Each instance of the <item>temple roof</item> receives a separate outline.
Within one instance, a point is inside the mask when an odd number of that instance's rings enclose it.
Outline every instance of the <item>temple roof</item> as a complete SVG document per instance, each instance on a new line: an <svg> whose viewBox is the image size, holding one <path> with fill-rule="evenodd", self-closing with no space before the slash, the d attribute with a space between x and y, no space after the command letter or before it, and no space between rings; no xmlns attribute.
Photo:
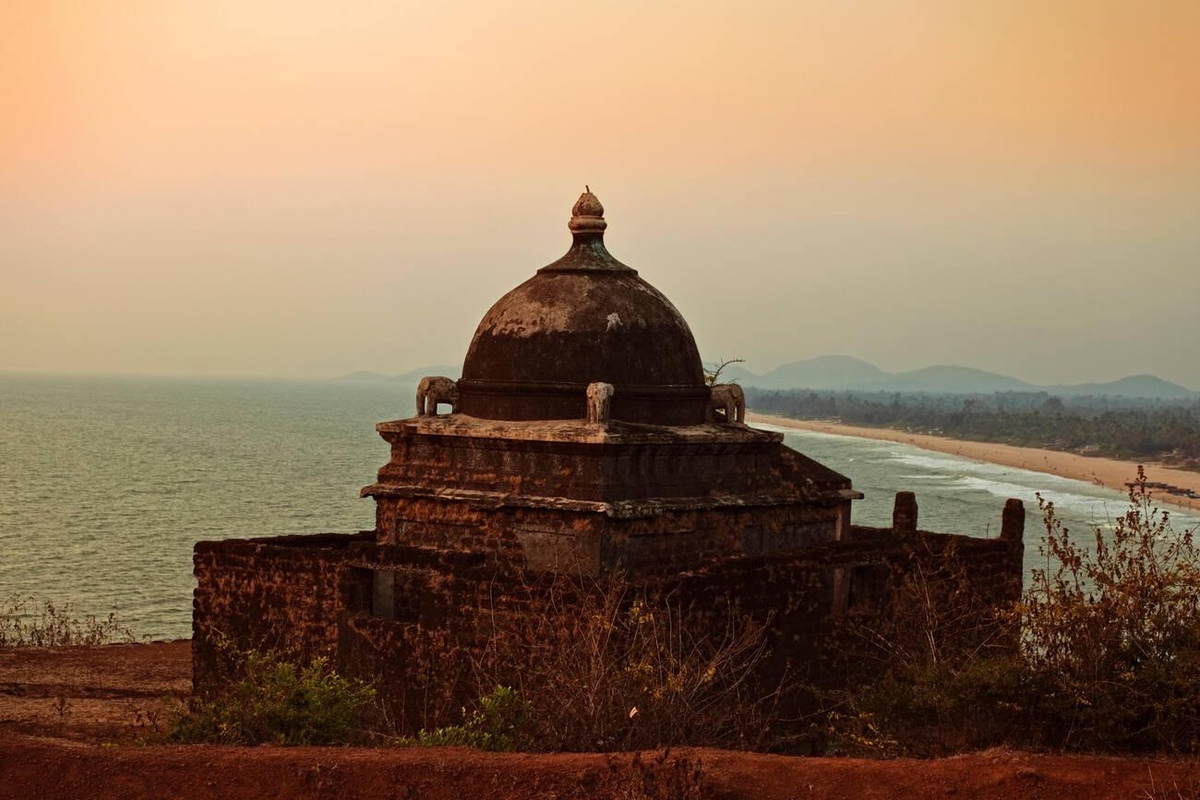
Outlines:
<svg viewBox="0 0 1200 800"><path fill-rule="evenodd" d="M604 246L604 208L589 189L578 198L568 225L574 241L566 254L502 297L486 314L477 329L467 353L460 383L460 411L478 418L520 420L583 418L588 384L600 381L614 385L612 419L662 425L698 424L704 422L708 398L700 356L688 324L667 298L630 268L613 257Z"/></svg>

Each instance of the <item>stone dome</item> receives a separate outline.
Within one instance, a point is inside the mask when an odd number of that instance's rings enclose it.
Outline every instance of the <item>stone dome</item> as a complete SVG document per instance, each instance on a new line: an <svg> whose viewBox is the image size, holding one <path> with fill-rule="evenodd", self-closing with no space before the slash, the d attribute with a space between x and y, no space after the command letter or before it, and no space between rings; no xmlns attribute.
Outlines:
<svg viewBox="0 0 1200 800"><path fill-rule="evenodd" d="M599 200L588 190L576 202L569 225L574 241L566 254L502 297L484 316L468 349L459 383L461 413L488 419L524 420L584 418L586 411L586 386L594 381L613 384L612 418L619 421L665 425L704 423L709 395L697 346L686 321L667 298L607 252L602 238L607 225Z"/></svg>

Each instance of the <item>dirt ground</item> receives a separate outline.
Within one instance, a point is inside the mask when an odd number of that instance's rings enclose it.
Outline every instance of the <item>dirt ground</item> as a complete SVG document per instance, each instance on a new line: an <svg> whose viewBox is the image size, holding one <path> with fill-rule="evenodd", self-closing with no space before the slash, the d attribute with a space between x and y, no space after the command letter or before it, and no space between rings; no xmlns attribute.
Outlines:
<svg viewBox="0 0 1200 800"><path fill-rule="evenodd" d="M0 798L228 798L236 800L275 798L393 798L442 800L542 798L666 798L674 785L697 788L695 766L699 765L699 789L686 797L786 800L793 798L1050 798L1070 800L1200 797L1200 761L1060 756L998 750L932 761L784 757L700 749L639 756L646 769L633 768L634 754L492 754L462 749L301 748L138 745L138 740L165 725L190 689L190 643L184 641L80 648L0 649Z"/></svg>

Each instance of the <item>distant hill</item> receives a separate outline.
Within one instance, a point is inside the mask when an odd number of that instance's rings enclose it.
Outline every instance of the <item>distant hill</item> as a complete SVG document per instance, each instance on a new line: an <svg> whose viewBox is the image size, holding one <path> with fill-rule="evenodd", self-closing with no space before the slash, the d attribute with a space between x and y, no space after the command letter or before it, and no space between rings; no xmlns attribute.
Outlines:
<svg viewBox="0 0 1200 800"><path fill-rule="evenodd" d="M1200 396L1199 393L1152 375L1143 374L1127 377L1111 382L1046 387L1046 391L1055 394L1075 396L1084 395L1105 395L1123 397L1149 397L1167 399L1190 399Z"/></svg>
<svg viewBox="0 0 1200 800"><path fill-rule="evenodd" d="M736 381L744 386L763 389L807 389L823 391L863 391L959 394L990 394L998 392L1042 392L1062 396L1103 395L1115 397L1181 400L1200 399L1200 393L1151 375L1136 375L1109 382L1068 385L1041 386L1012 377L970 367L938 365L900 373L888 373L863 360L847 356L824 356L782 365L760 376L740 364L730 365L722 374L722 381Z"/></svg>
<svg viewBox="0 0 1200 800"><path fill-rule="evenodd" d="M336 381L359 382L380 382L387 381L416 383L422 378L428 376L446 376L457 380L461 375L461 366L436 365L422 367L397 375L390 375L369 371L355 371L332 379Z"/></svg>
<svg viewBox="0 0 1200 800"><path fill-rule="evenodd" d="M1087 395L1174 400L1200 399L1200 393L1152 375L1145 374L1126 377L1111 382L1045 386L1037 385L1008 376L970 367L938 365L900 373L888 373L868 362L851 356L820 356L785 364L760 375L737 363L726 366L721 375L721 382L737 382L744 386L763 389L807 389L823 391L863 391L958 394L990 394L998 392L1044 392L1060 396L1082 396ZM422 367L392 376L370 371L356 371L333 379L339 381L378 382L387 381L415 383L425 376L442 375L457 379L461 376L461 366L436 365Z"/></svg>
<svg viewBox="0 0 1200 800"><path fill-rule="evenodd" d="M718 380L722 383L736 382L739 383L745 383L745 379L759 379L758 375L744 368L741 364L735 363L730 363L722 369ZM720 362L704 362L704 368L707 374L718 367Z"/></svg>
<svg viewBox="0 0 1200 800"><path fill-rule="evenodd" d="M800 386L817 389L854 388L863 388L888 377L886 373L870 363L849 356L823 356L807 360L789 363L776 368L755 379L749 379L748 383L766 388L791 388Z"/></svg>
<svg viewBox="0 0 1200 800"><path fill-rule="evenodd" d="M1018 379L969 367L939 365L887 376L881 383L879 388L890 391L968 394L976 393L983 394L1011 391L1040 391L1039 387Z"/></svg>

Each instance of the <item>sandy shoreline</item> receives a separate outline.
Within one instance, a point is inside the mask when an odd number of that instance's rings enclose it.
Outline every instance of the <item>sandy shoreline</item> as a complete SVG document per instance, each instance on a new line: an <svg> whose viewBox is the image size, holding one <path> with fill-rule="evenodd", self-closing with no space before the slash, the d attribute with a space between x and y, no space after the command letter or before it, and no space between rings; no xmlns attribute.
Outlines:
<svg viewBox="0 0 1200 800"><path fill-rule="evenodd" d="M852 426L817 420L800 420L751 412L747 412L747 421L833 434L905 443L921 448L990 463L1035 471L1102 485L1122 492L1126 491L1125 483L1136 478L1137 463L1106 458L1083 456L1070 453L1001 444L958 440L891 429ZM1200 492L1200 473L1170 468L1155 464L1145 464L1148 479ZM1200 509L1200 500L1169 495L1156 490L1153 495L1156 502L1170 504L1194 511Z"/></svg>

